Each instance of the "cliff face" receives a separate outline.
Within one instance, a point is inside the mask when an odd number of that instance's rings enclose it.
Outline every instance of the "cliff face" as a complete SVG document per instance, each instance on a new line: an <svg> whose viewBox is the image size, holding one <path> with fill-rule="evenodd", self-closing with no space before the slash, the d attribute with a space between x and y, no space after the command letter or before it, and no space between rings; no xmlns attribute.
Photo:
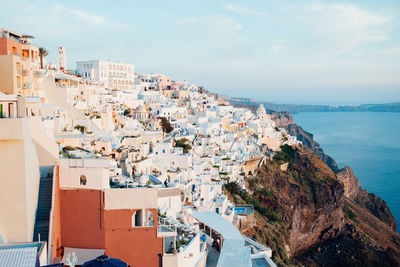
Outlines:
<svg viewBox="0 0 400 267"><path fill-rule="evenodd" d="M274 251L273 258L279 266L297 265L314 266L400 266L400 235L392 229L394 220L386 204L376 196L373 197L361 188L357 179L348 167L336 174L317 156L305 148L284 146L272 161L268 161L252 176L246 177L246 187L250 190L250 194L241 192L231 186L227 186L231 200L240 203L254 204L256 211L257 225L247 230L243 233L271 247ZM289 163L286 171L282 171L280 167L284 163Z"/></svg>
<svg viewBox="0 0 400 267"><path fill-rule="evenodd" d="M396 231L396 223L394 218L386 202L374 194L373 193L369 193L365 190L361 188L360 184L350 167L346 166L346 167L338 172L337 175L338 180L342 182L344 186L344 192L345 196L352 200L361 207L366 209L370 212L376 217L385 223L395 231Z"/></svg>
<svg viewBox="0 0 400 267"><path fill-rule="evenodd" d="M254 228L247 230L247 234L272 247L277 253L274 259L282 265L291 264L290 257L301 255L316 245L338 236L344 227L343 200L344 192L343 185L337 180L333 171L315 155L309 151L300 147L292 148L287 145L285 150L279 153L273 161L269 161L257 171L255 175L247 178L247 187L252 192L251 197L246 199L249 203L259 202L262 207L258 225ZM282 171L280 167L285 162L289 163L286 171ZM271 213L277 215L271 217Z"/></svg>
<svg viewBox="0 0 400 267"><path fill-rule="evenodd" d="M312 151L328 165L334 172L338 172L339 168L335 160L329 156L325 154L323 150L318 143L314 141L312 134L304 130L294 122L292 115L288 112L275 112L271 114L271 119L275 121L276 125L281 128L285 128L290 135L298 137L296 138L303 143L303 145Z"/></svg>

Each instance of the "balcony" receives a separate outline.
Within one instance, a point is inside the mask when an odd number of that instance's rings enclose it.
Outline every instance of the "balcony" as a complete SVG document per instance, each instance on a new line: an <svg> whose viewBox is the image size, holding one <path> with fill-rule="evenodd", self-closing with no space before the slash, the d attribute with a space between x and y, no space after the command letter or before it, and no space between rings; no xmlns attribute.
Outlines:
<svg viewBox="0 0 400 267"><path fill-rule="evenodd" d="M157 237L166 237L177 236L177 226L171 222L171 221L166 218L162 218L160 215L158 218L158 228Z"/></svg>
<svg viewBox="0 0 400 267"><path fill-rule="evenodd" d="M21 88L26 89L32 89L32 83L28 82L24 82L23 85L23 87Z"/></svg>
<svg viewBox="0 0 400 267"><path fill-rule="evenodd" d="M22 72L22 76L28 76L29 74L29 70L25 69L23 69Z"/></svg>
<svg viewBox="0 0 400 267"><path fill-rule="evenodd" d="M42 75L41 71L33 71L33 77L36 78L41 78L42 76Z"/></svg>

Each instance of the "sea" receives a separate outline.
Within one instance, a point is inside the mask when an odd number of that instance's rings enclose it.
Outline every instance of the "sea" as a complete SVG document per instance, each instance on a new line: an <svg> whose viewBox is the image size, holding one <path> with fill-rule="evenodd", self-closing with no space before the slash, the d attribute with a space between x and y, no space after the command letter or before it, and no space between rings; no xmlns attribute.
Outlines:
<svg viewBox="0 0 400 267"><path fill-rule="evenodd" d="M358 179L362 187L375 194L387 202L392 213L395 216L398 232L400 227L400 113L382 112L301 112L294 115L294 121L305 130L314 134L314 140L318 142L326 154L334 158L341 169L345 166L350 166Z"/></svg>

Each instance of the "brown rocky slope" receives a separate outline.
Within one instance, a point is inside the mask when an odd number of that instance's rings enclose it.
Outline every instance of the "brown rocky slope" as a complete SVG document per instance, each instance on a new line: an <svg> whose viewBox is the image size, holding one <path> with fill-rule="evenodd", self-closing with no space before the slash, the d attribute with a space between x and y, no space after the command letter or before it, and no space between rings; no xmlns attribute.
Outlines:
<svg viewBox="0 0 400 267"><path fill-rule="evenodd" d="M317 156L306 148L284 146L272 161L268 161L257 172L254 176L246 177L247 187L251 193L245 192L232 183L226 185L227 193L230 198L237 203L248 203L254 205L258 222L256 226L246 230L244 233L270 246L274 252L273 258L279 266L303 265L312 266L400 266L400 236L391 227L393 217L387 207L386 203L377 201L360 188L348 167L337 175ZM280 165L285 162L290 162L286 171L280 170Z"/></svg>
<svg viewBox="0 0 400 267"><path fill-rule="evenodd" d="M311 150L315 154L323 160L334 172L338 172L339 170L338 166L335 160L331 157L325 154L323 150L318 143L314 141L312 134L302 129L302 127L298 126L295 122L292 116L289 112L273 112L271 115L271 119L275 122L277 127L286 129L289 135L296 136L298 140L302 142L304 146Z"/></svg>

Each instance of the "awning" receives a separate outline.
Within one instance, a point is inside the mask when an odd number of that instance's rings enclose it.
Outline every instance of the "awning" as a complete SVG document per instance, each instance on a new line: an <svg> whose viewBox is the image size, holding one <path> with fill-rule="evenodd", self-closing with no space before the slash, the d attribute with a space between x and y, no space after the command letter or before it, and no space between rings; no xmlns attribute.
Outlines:
<svg viewBox="0 0 400 267"><path fill-rule="evenodd" d="M68 257L72 257L72 256L74 252L77 257L77 261L74 265L82 265L86 262L94 259L104 254L105 250L106 249L86 249L78 248L64 247L64 255L63 259L61 263L68 264Z"/></svg>
<svg viewBox="0 0 400 267"><path fill-rule="evenodd" d="M237 228L219 215L217 213L209 211L203 212L193 212L192 215L194 218L208 226L222 235L223 239L224 239L222 249L218 261L217 267L229 266L230 267L240 267L251 266L250 256L251 252L249 247L245 247L245 243L242 236Z"/></svg>
<svg viewBox="0 0 400 267"><path fill-rule="evenodd" d="M35 267L37 262L37 248L35 247L25 247L9 248L5 247L0 249L0 266L17 267Z"/></svg>

